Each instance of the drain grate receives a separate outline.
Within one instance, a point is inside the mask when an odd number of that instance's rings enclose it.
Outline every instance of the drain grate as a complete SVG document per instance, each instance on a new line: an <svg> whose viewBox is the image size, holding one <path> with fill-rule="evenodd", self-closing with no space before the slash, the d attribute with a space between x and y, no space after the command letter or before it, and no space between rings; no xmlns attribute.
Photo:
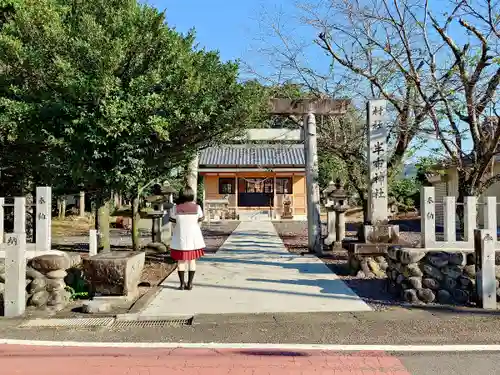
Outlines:
<svg viewBox="0 0 500 375"><path fill-rule="evenodd" d="M167 320L163 319L157 320L132 320L116 321L112 324L111 328L157 328L170 327L191 326L193 322L193 317L188 319L171 319Z"/></svg>
<svg viewBox="0 0 500 375"><path fill-rule="evenodd" d="M105 318L78 318L56 319L35 319L29 320L25 322L18 327L23 328L31 328L44 327L49 328L66 327L75 328L104 327L108 327L113 323L115 319L111 317Z"/></svg>

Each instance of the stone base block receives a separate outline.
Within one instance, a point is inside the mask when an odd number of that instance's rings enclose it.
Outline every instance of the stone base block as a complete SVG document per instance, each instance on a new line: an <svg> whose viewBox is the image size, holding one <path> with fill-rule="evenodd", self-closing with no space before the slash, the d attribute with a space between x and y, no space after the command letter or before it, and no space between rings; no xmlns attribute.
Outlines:
<svg viewBox="0 0 500 375"><path fill-rule="evenodd" d="M379 243L375 244L365 243L349 243L347 245L349 254L364 256L376 256L383 255L387 254L387 251L390 246L393 246L393 244L387 243Z"/></svg>
<svg viewBox="0 0 500 375"><path fill-rule="evenodd" d="M102 296L125 296L130 297L134 296L138 293L137 289L144 266L145 256L145 252L114 251L116 252L102 253L83 260L83 272L86 279L90 282L93 292Z"/></svg>
<svg viewBox="0 0 500 375"><path fill-rule="evenodd" d="M348 249L348 262L351 275L355 275L358 277L376 277L380 278L385 277L388 266L386 259L386 255L389 247L394 246L391 244L377 244L355 243L346 244Z"/></svg>
<svg viewBox="0 0 500 375"><path fill-rule="evenodd" d="M364 225L363 230L363 236L364 240L367 244L390 243L399 243L399 225L381 224L376 225Z"/></svg>

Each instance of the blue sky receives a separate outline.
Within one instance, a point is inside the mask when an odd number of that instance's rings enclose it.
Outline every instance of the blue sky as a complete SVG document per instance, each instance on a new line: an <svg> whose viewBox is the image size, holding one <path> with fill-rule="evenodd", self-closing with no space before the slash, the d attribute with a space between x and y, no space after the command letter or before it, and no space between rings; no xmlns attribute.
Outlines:
<svg viewBox="0 0 500 375"><path fill-rule="evenodd" d="M194 27L197 32L197 38L200 45L212 50L219 50L224 60L242 58L246 53L251 37L251 30L255 29L256 20L259 14L259 1L217 0L206 1L200 0L151 0L147 2L161 9L166 9L166 14L168 25L175 26L178 31L185 32Z"/></svg>
<svg viewBox="0 0 500 375"><path fill-rule="evenodd" d="M148 3L160 9L166 9L166 16L168 24L183 33L192 28L196 29L197 40L200 46L212 50L219 50L222 60L231 60L240 59L247 63L255 70L265 76L275 73L276 69L272 65L272 60L267 53L263 53L258 49L281 44L278 40L269 36L271 21L265 17L273 17L281 12L289 13L294 11L294 0L213 0L209 1L197 0L149 0ZM298 41L302 40L311 43L315 36L309 28L304 28L299 20L292 17L284 17L287 27L286 34L295 35ZM317 46L307 47L307 64L317 71L328 72L330 60L321 51ZM424 149L419 151L416 155L427 155L430 150L438 145L438 141L431 141ZM249 73L243 68L244 78Z"/></svg>
<svg viewBox="0 0 500 375"><path fill-rule="evenodd" d="M265 17L273 17L281 11L286 12L291 12L295 9L293 0L213 0L209 1L197 0L150 0L146 2L160 9L166 9L166 16L168 24L181 32L186 32L191 28L195 28L198 42L200 46L212 50L219 50L222 60L231 60L240 59L263 75L273 74L275 70L269 63L268 58L258 49L272 41L275 45L279 45L278 41L269 35L271 21ZM324 56L318 49L314 47L314 69L320 69L324 65L328 68L328 61L323 58L324 64L319 62L317 54ZM286 23L296 31L300 23L290 18ZM245 78L249 73L243 67L242 72ZM299 34L301 38L306 36L303 32ZM310 40L314 38L312 34Z"/></svg>

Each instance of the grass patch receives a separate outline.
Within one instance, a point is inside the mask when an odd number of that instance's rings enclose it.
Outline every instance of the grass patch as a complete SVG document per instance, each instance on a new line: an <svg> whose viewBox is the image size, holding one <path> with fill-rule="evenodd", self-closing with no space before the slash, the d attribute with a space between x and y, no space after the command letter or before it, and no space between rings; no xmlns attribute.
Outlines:
<svg viewBox="0 0 500 375"><path fill-rule="evenodd" d="M85 217L72 217L61 220L57 218L52 218L52 237L62 237L69 236L67 237L78 236L89 236L89 230L93 228L94 226L93 220Z"/></svg>

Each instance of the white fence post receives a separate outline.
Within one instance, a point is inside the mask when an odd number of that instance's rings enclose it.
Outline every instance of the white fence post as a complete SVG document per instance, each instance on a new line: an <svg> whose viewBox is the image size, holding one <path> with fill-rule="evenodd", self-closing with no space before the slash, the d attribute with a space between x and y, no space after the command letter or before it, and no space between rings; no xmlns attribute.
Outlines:
<svg viewBox="0 0 500 375"><path fill-rule="evenodd" d="M468 196L464 198L464 240L457 240L456 235L456 197L450 196L443 197L444 235L444 241L437 241L435 229L435 213L436 211L435 192L433 187L423 187L421 190L421 227L422 247L426 249L455 250L472 250L478 247L476 243L475 232L477 228L477 198L473 196ZM497 248L497 201L496 197L485 197L484 202L484 230L491 230L491 236L493 239L493 247Z"/></svg>
<svg viewBox="0 0 500 375"><path fill-rule="evenodd" d="M98 251L97 230L93 229L92 228L89 232L89 256L93 256L97 255Z"/></svg>
<svg viewBox="0 0 500 375"><path fill-rule="evenodd" d="M3 243L4 243L4 210L5 198L1 197L3 198L0 198L0 244Z"/></svg>
<svg viewBox="0 0 500 375"><path fill-rule="evenodd" d="M52 204L51 187L36 187L36 192L36 251L47 251L51 249L51 214Z"/></svg>
<svg viewBox="0 0 500 375"><path fill-rule="evenodd" d="M14 233L17 234L26 233L26 199L23 197L14 197Z"/></svg>
<svg viewBox="0 0 500 375"><path fill-rule="evenodd" d="M495 196L490 196L485 198L485 206L483 211L484 217L484 229L488 229L493 230L494 234L494 238L496 242L497 235L496 237L497 231L497 200Z"/></svg>
<svg viewBox="0 0 500 375"><path fill-rule="evenodd" d="M447 196L443 198L444 234L444 241L449 242L456 242L456 198L453 196Z"/></svg>
<svg viewBox="0 0 500 375"><path fill-rule="evenodd" d="M426 248L429 247L434 247L436 241L435 228L435 191L434 187L422 187L421 194L421 225L422 247Z"/></svg>
<svg viewBox="0 0 500 375"><path fill-rule="evenodd" d="M474 231L477 227L477 198L473 196L466 196L464 199L464 241L470 244L470 248L474 248Z"/></svg>
<svg viewBox="0 0 500 375"><path fill-rule="evenodd" d="M474 248L476 256L476 284L478 297L480 305L485 309L496 309L497 307L496 285L495 268L495 241L493 236L494 232L489 229L477 229L474 231L475 237L474 244Z"/></svg>
<svg viewBox="0 0 500 375"><path fill-rule="evenodd" d="M25 228L26 220L26 206L25 198L16 197L14 201L14 228L17 232L8 234L6 242L5 277L4 306L4 315L7 317L14 317L23 315L25 311L26 305L26 236Z"/></svg>

